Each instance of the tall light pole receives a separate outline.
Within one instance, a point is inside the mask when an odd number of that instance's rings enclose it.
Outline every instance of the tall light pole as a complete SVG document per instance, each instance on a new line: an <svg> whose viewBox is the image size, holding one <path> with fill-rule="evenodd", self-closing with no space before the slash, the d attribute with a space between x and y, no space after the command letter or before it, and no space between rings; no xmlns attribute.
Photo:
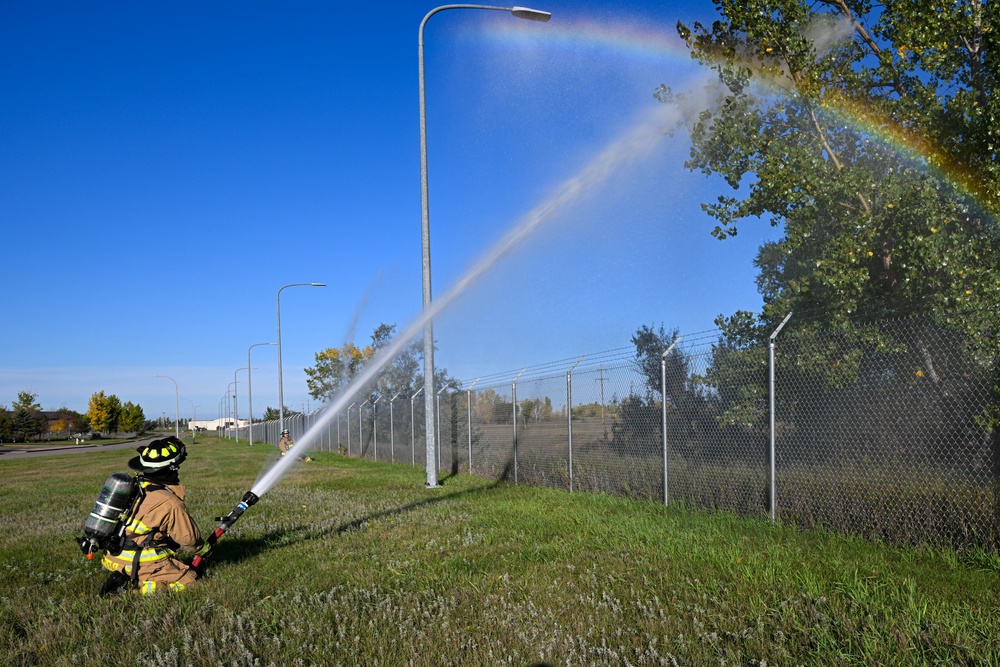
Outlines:
<svg viewBox="0 0 1000 667"><path fill-rule="evenodd" d="M452 9L478 9L510 12L514 17L546 23L551 17L551 13L522 7L503 7L469 4L450 4L437 7L428 12L420 23L418 35L418 69L420 144L422 238L422 276L423 310L426 316L432 300L428 185L424 67L424 28L430 17L441 11ZM426 488L435 488L439 487L435 451L435 400L425 400ZM423 337L424 359L424 391L427 398L435 396L434 383L434 347L432 317L425 320Z"/></svg>
<svg viewBox="0 0 1000 667"><path fill-rule="evenodd" d="M279 401L279 429L283 431L283 403L282 368L281 339L280 310L280 295L282 290L289 287L300 286L324 287L327 284L312 282L310 283L298 283L286 285L278 289L276 298L277 306L277 335L278 369Z"/></svg>
<svg viewBox="0 0 1000 667"><path fill-rule="evenodd" d="M172 377L160 375L155 376L157 377L164 378L171 380L175 386L175 435L179 440L179 391L177 383Z"/></svg>
<svg viewBox="0 0 1000 667"><path fill-rule="evenodd" d="M253 412L252 407L252 374L250 368L251 364L250 357L250 351L255 347L265 345L277 345L277 342L268 342L264 343L259 343L249 346L248 351L248 393L250 418L248 434L249 444L252 447Z"/></svg>

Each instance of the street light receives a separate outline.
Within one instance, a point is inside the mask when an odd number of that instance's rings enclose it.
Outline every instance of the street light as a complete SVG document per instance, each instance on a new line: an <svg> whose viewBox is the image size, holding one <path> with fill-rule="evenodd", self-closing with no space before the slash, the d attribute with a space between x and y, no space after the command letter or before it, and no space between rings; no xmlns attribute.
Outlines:
<svg viewBox="0 0 1000 667"><path fill-rule="evenodd" d="M229 402L230 390L232 391L233 399L233 407L235 412L235 403L236 385L238 384L235 380L235 372L234 374L234 382L228 384L227 387L226 399L227 401L227 421L228 423L229 409Z"/></svg>
<svg viewBox="0 0 1000 667"><path fill-rule="evenodd" d="M281 335L280 314L280 294L283 289L295 286L304 286L323 287L327 284L312 282L310 283L298 283L286 285L278 289L276 298L277 306L277 327L278 367L279 401L279 429L283 431L283 398L282 375Z"/></svg>
<svg viewBox="0 0 1000 667"><path fill-rule="evenodd" d="M239 429L238 404L238 388L234 386L233 393L234 401L233 405L234 409L234 413L236 434L236 442L239 443ZM240 370L247 370L249 378L250 371L249 362L247 368L239 368L234 371L234 385L239 384L236 381L237 375Z"/></svg>
<svg viewBox="0 0 1000 667"><path fill-rule="evenodd" d="M514 17L546 23L551 17L550 13L523 7L503 7L469 4L451 4L437 7L428 12L420 23L418 35L418 69L420 144L422 238L422 273L423 311L426 316L432 301L427 154L425 85L424 80L424 28L430 17L439 12L450 9L478 9L510 12ZM435 456L435 401L425 399L426 489L439 487ZM427 317L424 324L423 344L424 350L424 389L428 399L434 395L433 327L432 318Z"/></svg>
<svg viewBox="0 0 1000 667"><path fill-rule="evenodd" d="M253 411L252 408L252 381L251 377L252 373L248 370L248 393L250 418L248 436L249 444L252 448ZM270 345L277 345L277 342L265 342L251 345L248 349L248 369L251 367L250 352L255 346Z"/></svg>
<svg viewBox="0 0 1000 667"><path fill-rule="evenodd" d="M192 409L192 421L196 421L196 411L198 406L195 406L192 399L186 398L182 399L185 400L191 405Z"/></svg>
<svg viewBox="0 0 1000 667"><path fill-rule="evenodd" d="M175 435L179 440L179 392L177 382L172 377L160 375L155 376L157 377L169 379L174 383L175 387Z"/></svg>

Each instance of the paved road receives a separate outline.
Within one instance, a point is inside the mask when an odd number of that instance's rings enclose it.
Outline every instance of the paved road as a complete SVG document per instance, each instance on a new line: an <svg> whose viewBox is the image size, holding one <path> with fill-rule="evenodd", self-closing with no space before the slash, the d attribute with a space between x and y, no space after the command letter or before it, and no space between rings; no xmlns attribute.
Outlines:
<svg viewBox="0 0 1000 667"><path fill-rule="evenodd" d="M0 446L0 461L47 456L75 454L83 454L98 451L130 449L134 451L138 447L155 439L156 438L147 438L141 440L110 444L52 445L54 446L36 445L26 447L22 446Z"/></svg>

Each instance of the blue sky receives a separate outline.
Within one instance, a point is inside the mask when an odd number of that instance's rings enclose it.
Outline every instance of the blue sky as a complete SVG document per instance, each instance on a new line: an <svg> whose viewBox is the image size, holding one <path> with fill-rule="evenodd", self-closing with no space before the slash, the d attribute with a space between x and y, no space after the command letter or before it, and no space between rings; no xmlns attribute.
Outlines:
<svg viewBox="0 0 1000 667"><path fill-rule="evenodd" d="M150 419L175 412L174 380L178 382L181 416L212 418L252 344L276 340L276 290L289 283L323 282L327 288L290 287L281 293L281 314L285 404L298 409L309 401L302 369L314 363L314 353L351 337L363 344L380 321L404 327L421 312L417 28L432 4L404 2L362 3L18 3L0 0L0 209L5 306L0 333L0 404L9 405L23 389L37 394L43 407L85 410L91 393L101 390L142 405ZM439 13L428 22L425 38L433 280L436 295L455 283L503 234L616 138L660 105L651 96L661 82L681 90L700 87L706 73L686 58L676 36L675 22L716 18L710 0L671 3L556 0L535 5L554 14L547 25L518 20L503 12L460 10ZM764 222L745 225L737 238L719 243L700 204L724 193L724 183L682 169L689 147L681 132L576 200L436 320L437 364L461 380L624 346L639 324L662 323L688 332L709 329L716 314L761 307L751 262L760 243L777 235ZM254 414L278 403L276 348L252 349ZM241 404L245 399L246 371L239 373Z"/></svg>

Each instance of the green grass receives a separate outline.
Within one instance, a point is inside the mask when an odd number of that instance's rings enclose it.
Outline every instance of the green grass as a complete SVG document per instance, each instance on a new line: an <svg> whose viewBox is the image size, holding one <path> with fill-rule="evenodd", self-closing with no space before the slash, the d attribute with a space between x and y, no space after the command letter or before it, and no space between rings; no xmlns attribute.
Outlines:
<svg viewBox="0 0 1000 667"><path fill-rule="evenodd" d="M1000 665L1000 560L995 553L902 549L721 514L702 513L624 498L500 484L462 475L445 479L443 489L425 490L423 470L317 452L315 462L302 464L259 500L218 544L206 577L182 595L97 599L104 574L97 563L84 560L74 541L107 474L124 470L130 450L0 462L0 665L539 665ZM277 450L200 436L182 472L192 512L205 534L215 527L214 517L230 511Z"/></svg>

